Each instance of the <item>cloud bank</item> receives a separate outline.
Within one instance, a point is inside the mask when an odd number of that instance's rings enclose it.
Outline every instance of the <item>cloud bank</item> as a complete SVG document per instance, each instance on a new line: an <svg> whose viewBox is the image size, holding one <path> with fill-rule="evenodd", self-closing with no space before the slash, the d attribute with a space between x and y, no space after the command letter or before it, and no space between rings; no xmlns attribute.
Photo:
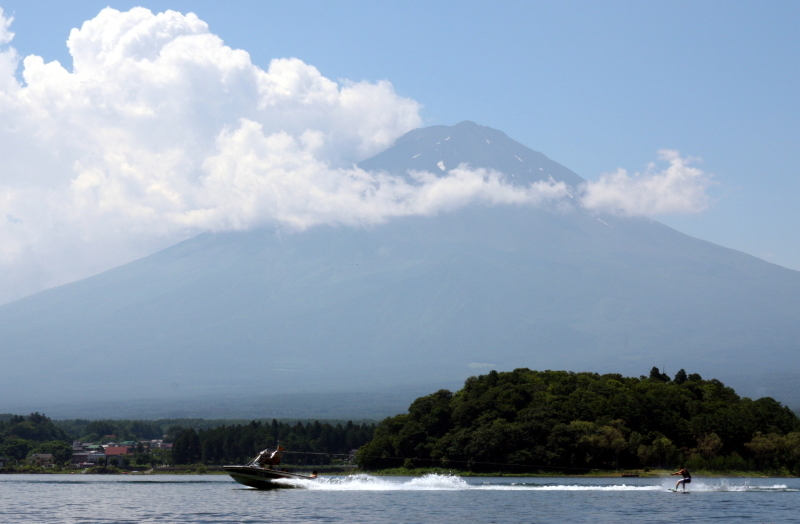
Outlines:
<svg viewBox="0 0 800 524"><path fill-rule="evenodd" d="M160 249L199 232L245 229L270 224L299 230L321 224L361 225L379 223L395 216L436 214L477 202L492 204L536 204L564 198L571 192L565 185L541 182L524 188L508 185L501 173L462 166L445 174L414 173L412 182L358 169L354 164L387 148L402 134L421 125L420 104L395 93L390 82L335 82L296 58L272 60L266 71L253 64L247 52L228 48L197 16L169 11L157 14L140 7L123 13L108 7L70 33L67 45L73 59L72 70L34 55L21 59L12 45L11 18L0 15L0 303L109 268ZM586 208L628 214L694 211L702 201L705 189L677 153L666 172L629 176L622 170L576 192Z"/></svg>
<svg viewBox="0 0 800 524"><path fill-rule="evenodd" d="M645 173L637 173L631 176L622 168L614 173L602 175L599 180L589 182L581 188L581 203L585 208L597 211L630 216L639 215L656 215L690 213L697 213L707 208L709 199L706 190L711 183L710 176L699 169L689 165L693 159L682 158L677 151L664 149L658 152L659 158L670 163L665 169L657 172L656 163L651 163Z"/></svg>

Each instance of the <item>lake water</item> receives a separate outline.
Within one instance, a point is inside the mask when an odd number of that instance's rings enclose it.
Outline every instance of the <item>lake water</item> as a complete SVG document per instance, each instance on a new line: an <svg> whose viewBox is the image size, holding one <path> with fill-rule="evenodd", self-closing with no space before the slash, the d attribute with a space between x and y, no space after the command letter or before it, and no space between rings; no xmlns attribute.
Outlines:
<svg viewBox="0 0 800 524"><path fill-rule="evenodd" d="M363 475L324 478L316 482L296 481L297 489L258 491L240 485L224 475L91 476L87 475L0 475L0 523L255 523L268 522L295 523L562 523L618 523L667 522L683 524L697 522L800 523L800 479L694 479L688 495L668 492L675 479L517 478L465 478L433 475L422 477L379 477Z"/></svg>

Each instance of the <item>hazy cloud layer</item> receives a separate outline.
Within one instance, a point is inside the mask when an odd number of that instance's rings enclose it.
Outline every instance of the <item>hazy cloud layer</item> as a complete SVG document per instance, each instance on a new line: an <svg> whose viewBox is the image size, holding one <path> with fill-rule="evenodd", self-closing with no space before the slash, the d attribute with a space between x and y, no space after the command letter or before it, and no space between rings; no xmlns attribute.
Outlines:
<svg viewBox="0 0 800 524"><path fill-rule="evenodd" d="M420 104L396 94L390 82L333 82L299 59L273 59L266 71L254 65L245 51L230 49L198 17L169 11L155 15L143 7L121 12L108 8L70 33L67 44L73 59L73 71L34 55L21 59L12 46L11 18L0 17L0 302L101 271L166 246L199 232L241 229L268 224L299 229L325 223L352 225L377 223L396 216L436 214L476 202L491 204L536 204L565 197L570 190L563 184L539 183L523 189L506 184L502 174L461 165L443 176L416 172L412 182L355 168L353 164L383 150L402 134L421 125ZM675 153L666 172L629 176L623 171L607 176L576 193L587 208L627 214L685 212L702 208L705 186Z"/></svg>

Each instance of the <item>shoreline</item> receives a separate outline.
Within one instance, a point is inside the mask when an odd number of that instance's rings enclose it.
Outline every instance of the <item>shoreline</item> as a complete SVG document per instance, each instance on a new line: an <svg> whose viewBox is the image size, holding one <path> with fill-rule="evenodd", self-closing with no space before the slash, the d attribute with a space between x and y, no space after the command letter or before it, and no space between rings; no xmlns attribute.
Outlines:
<svg viewBox="0 0 800 524"><path fill-rule="evenodd" d="M479 477L544 478L614 478L623 479L646 478L670 478L673 470L627 471L596 471L579 474L557 473L513 473L495 472L483 473L467 472L430 468L421 468L413 470L406 470L402 468L373 471L354 470L348 471L325 471L321 468L316 468L322 476L345 476L362 474L387 477L395 476L412 477L420 477L431 474L464 477ZM142 470L122 470L115 468L99 468L94 471L79 469L59 469L49 468L16 470L0 469L0 475L30 474L35 475L128 475L132 476L171 475L227 475L220 465L182 468L153 468ZM692 474L694 478L757 478L764 479L771 478L799 478L791 475L772 474L750 471L710 471L700 470ZM301 468L288 468L292 471L311 471L312 468L299 467Z"/></svg>
<svg viewBox="0 0 800 524"><path fill-rule="evenodd" d="M380 471L360 471L364 473L379 476L410 476L419 477L428 474L454 475L461 477L504 477L527 478L618 478L622 479L643 478L671 478L672 470L661 470L645 472L638 472L638 474L624 474L620 472L606 471L600 471L580 474L558 473L509 473L499 472L481 473L438 470L412 471L382 470ZM692 478L799 478L792 475L766 474L762 472L744 471L708 471L701 470L692 473Z"/></svg>

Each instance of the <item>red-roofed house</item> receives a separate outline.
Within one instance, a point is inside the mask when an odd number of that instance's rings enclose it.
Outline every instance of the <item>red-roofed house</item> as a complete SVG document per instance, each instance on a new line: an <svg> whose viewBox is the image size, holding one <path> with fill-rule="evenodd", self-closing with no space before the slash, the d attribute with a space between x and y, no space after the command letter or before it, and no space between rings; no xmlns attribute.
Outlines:
<svg viewBox="0 0 800 524"><path fill-rule="evenodd" d="M104 451L106 455L124 455L129 453L129 447L125 446L107 446Z"/></svg>

